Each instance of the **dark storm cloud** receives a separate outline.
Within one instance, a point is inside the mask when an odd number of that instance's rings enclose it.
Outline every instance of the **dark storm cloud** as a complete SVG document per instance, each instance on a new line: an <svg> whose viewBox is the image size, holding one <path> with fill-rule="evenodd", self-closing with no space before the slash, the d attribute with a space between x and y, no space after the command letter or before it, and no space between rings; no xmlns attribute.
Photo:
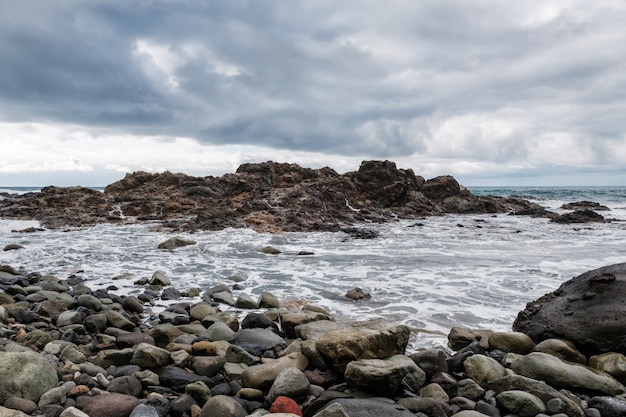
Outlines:
<svg viewBox="0 0 626 417"><path fill-rule="evenodd" d="M523 159L536 145L532 138L553 132L583 138L623 140L626 85L623 55L619 51L626 41L622 25L625 7L613 3L533 2L515 4L484 0L359 2L151 1L25 1L0 4L0 113L5 120L73 123L142 134L183 135L211 144L254 144L284 149L316 151L348 155L359 154L383 158L430 152L440 156L465 156L490 160ZM491 143L484 128L473 131L477 120L494 120L510 125L504 139ZM448 125L460 131L458 136L441 134ZM597 158L607 158L602 146L596 147Z"/></svg>

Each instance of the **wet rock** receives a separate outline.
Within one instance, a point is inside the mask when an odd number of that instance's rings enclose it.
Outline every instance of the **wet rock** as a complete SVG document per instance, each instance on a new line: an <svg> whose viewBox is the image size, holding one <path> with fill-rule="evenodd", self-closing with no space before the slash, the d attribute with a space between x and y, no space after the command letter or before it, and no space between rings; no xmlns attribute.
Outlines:
<svg viewBox="0 0 626 417"><path fill-rule="evenodd" d="M399 387L402 380L407 375L407 368L401 364L390 361L375 359L364 359L362 360L355 360L348 363L344 375L347 383L351 386L358 389L369 392L375 395L386 396L390 396L396 392Z"/></svg>
<svg viewBox="0 0 626 417"><path fill-rule="evenodd" d="M532 351L535 346L535 344L529 336L520 332L495 332L489 336L488 343L491 349L497 349L504 352L509 352L521 354L526 354Z"/></svg>
<svg viewBox="0 0 626 417"><path fill-rule="evenodd" d="M43 394L56 386L58 381L56 370L40 355L34 352L0 352L0 383L0 403L4 403L9 397L18 397L37 402Z"/></svg>
<svg viewBox="0 0 626 417"><path fill-rule="evenodd" d="M4 247L4 251L18 250L23 248L25 247L19 244L9 244L5 246Z"/></svg>
<svg viewBox="0 0 626 417"><path fill-rule="evenodd" d="M199 417L246 417L248 414L244 408L234 399L232 397L221 395L216 395L209 399L202 408Z"/></svg>
<svg viewBox="0 0 626 417"><path fill-rule="evenodd" d="M520 417L534 417L538 414L547 410L542 400L530 393L519 390L511 390L509 391L503 391L496 396L496 400L499 406Z"/></svg>
<svg viewBox="0 0 626 417"><path fill-rule="evenodd" d="M150 280L149 281L149 285L154 285L163 287L171 285L171 282L169 278L163 272L159 271L155 272L154 272Z"/></svg>
<svg viewBox="0 0 626 417"><path fill-rule="evenodd" d="M622 331L626 326L626 304L620 301L626 298L626 264L616 264L586 272L564 283L555 291L527 304L526 308L520 313L513 324L513 329L527 334L536 342L552 338L566 339L576 345L583 354L589 355L607 352L615 352L626 354L626 337Z"/></svg>
<svg viewBox="0 0 626 417"><path fill-rule="evenodd" d="M281 371L276 377L269 391L266 399L267 403L272 404L278 397L283 396L288 397L300 403L305 400L310 387L310 383L302 371L303 370L293 367Z"/></svg>
<svg viewBox="0 0 626 417"><path fill-rule="evenodd" d="M625 400L607 396L597 396L592 398L591 398L588 404L589 407L599 410L602 417L621 417L626 415L626 402Z"/></svg>
<svg viewBox="0 0 626 417"><path fill-rule="evenodd" d="M609 375L591 368L578 364L564 362L557 358L547 354L537 352L533 352L519 359L511 364L511 369L522 376L545 381L550 384L559 387L579 388L606 393L611 395L615 395L626 392L626 387Z"/></svg>
<svg viewBox="0 0 626 417"><path fill-rule="evenodd" d="M423 370L428 378L440 372L448 372L448 365L445 352L439 349L424 349L410 355L409 357L419 368Z"/></svg>
<svg viewBox="0 0 626 417"><path fill-rule="evenodd" d="M465 359L463 363L465 370L465 375L477 383L484 388L490 382L506 376L507 372L505 368L497 361L489 357L482 355L472 355Z"/></svg>
<svg viewBox="0 0 626 417"><path fill-rule="evenodd" d="M241 377L242 386L253 388L265 389L269 388L279 374L284 370L292 367L304 371L308 364L308 359L300 353L292 353L278 359L269 361L258 365L251 366L243 370Z"/></svg>
<svg viewBox="0 0 626 417"><path fill-rule="evenodd" d="M349 361L361 359L379 359L388 357L398 354L404 354L407 345L410 332L407 326L382 320L369 320L360 322L355 322L344 328L328 332L319 338L316 345L319 352L342 373Z"/></svg>
<svg viewBox="0 0 626 417"><path fill-rule="evenodd" d="M369 293L365 293L361 288L357 287L355 287L347 292L345 295L346 298L356 301L363 300L367 300L371 299L371 295Z"/></svg>
<svg viewBox="0 0 626 417"><path fill-rule="evenodd" d="M587 364L587 357L581 353L572 342L561 339L546 339L536 345L532 351L546 353L566 361Z"/></svg>
<svg viewBox="0 0 626 417"><path fill-rule="evenodd" d="M589 358L589 366L595 369L608 373L622 383L626 383L626 356L613 352L593 356Z"/></svg>
<svg viewBox="0 0 626 417"><path fill-rule="evenodd" d="M191 245L195 245L197 242L190 238L181 236L175 236L170 238L163 242L158 245L158 249L167 249L172 250L177 248Z"/></svg>
<svg viewBox="0 0 626 417"><path fill-rule="evenodd" d="M301 310L296 312L292 311L281 314L281 320L283 331L288 338L296 338L295 330L296 326L314 321L325 320L334 320L331 316L318 312Z"/></svg>
<svg viewBox="0 0 626 417"><path fill-rule="evenodd" d="M280 307L279 302L276 296L268 292L264 291L260 294L258 301L258 304L260 308L278 308Z"/></svg>
<svg viewBox="0 0 626 417"><path fill-rule="evenodd" d="M255 344L261 346L263 350L267 350L285 346L286 342L284 338L280 337L271 330L262 328L252 328L250 329L243 329L236 333L234 337L232 338L231 343L237 345Z"/></svg>
<svg viewBox="0 0 626 417"><path fill-rule="evenodd" d="M560 208L566 210L584 210L586 209L598 211L611 211L608 207L601 205L597 202L585 201L579 201L577 202L567 203L562 205Z"/></svg>
<svg viewBox="0 0 626 417"><path fill-rule="evenodd" d="M601 215L592 210L586 209L584 210L577 210L573 212L563 214L551 219L552 222L564 224L583 223L605 223L605 218Z"/></svg>
<svg viewBox="0 0 626 417"><path fill-rule="evenodd" d="M91 417L128 417L134 408L140 404L140 400L134 396L118 393L110 393L93 396L83 407L82 411Z"/></svg>
<svg viewBox="0 0 626 417"><path fill-rule="evenodd" d="M236 308L247 309L255 309L259 308L258 303L257 301L253 299L248 295L244 293L241 293L237 298L235 302L235 306Z"/></svg>

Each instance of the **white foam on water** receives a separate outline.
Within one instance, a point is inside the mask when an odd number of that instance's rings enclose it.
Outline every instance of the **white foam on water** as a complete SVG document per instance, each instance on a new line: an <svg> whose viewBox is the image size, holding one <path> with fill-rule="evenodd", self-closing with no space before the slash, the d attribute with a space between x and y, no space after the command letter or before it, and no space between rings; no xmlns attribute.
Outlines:
<svg viewBox="0 0 626 417"><path fill-rule="evenodd" d="M283 300L302 299L326 308L341 318L357 320L375 317L384 317L428 332L418 332L411 342L412 347L445 345L447 332L455 325L506 331L525 304L554 289L571 277L600 266L626 261L626 224L621 222L601 224L561 225L551 223L544 219L502 215L450 216L424 218L419 227L414 220L362 226L380 232L379 238L369 240L353 239L343 233L287 233L279 235L260 234L248 229L227 230L189 234L198 244L170 251L157 249L157 245L172 235L149 231L149 225L112 226L102 225L71 231L50 230L24 234L10 233L12 222L0 221L2 243L20 243L26 249L0 252L0 263L65 278L76 271L93 288L116 286L118 294L144 291L133 283L140 278L149 277L156 271L164 271L179 290L197 286L203 290L220 283L234 284L228 278L234 275L242 277L241 290L233 290L235 298L242 292L255 298L263 291L270 291ZM371 300L356 302L346 299L344 293L357 286L372 295ZM261 253L260 248L271 245L284 252L278 256ZM299 251L311 251L314 255L298 256Z"/></svg>

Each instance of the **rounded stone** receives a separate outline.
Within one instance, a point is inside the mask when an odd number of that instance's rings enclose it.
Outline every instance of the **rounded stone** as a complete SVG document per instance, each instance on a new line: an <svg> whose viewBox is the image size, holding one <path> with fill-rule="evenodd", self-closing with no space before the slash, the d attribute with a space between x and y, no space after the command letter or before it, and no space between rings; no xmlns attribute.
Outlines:
<svg viewBox="0 0 626 417"><path fill-rule="evenodd" d="M49 390L57 386L58 379L55 368L51 365L40 355L34 352L0 352L0 383L0 403L4 403L9 397L14 396L37 402L42 395Z"/></svg>
<svg viewBox="0 0 626 417"><path fill-rule="evenodd" d="M496 400L499 406L501 406L520 417L534 417L538 414L546 411L546 408L542 400L530 393L518 390L511 390L502 392L496 396Z"/></svg>
<svg viewBox="0 0 626 417"><path fill-rule="evenodd" d="M529 336L520 332L495 332L489 336L488 343L491 349L497 349L507 353L512 352L510 353L526 354L532 351L535 346L535 344Z"/></svg>
<svg viewBox="0 0 626 417"><path fill-rule="evenodd" d="M221 395L217 395L212 397L204 404L198 417L246 417L248 414L244 408L234 399L232 397Z"/></svg>

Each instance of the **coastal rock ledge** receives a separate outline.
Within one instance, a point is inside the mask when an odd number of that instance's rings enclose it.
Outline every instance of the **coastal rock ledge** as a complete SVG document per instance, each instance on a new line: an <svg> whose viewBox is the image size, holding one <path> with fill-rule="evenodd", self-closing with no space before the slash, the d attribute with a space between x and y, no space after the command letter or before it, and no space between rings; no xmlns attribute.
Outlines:
<svg viewBox="0 0 626 417"><path fill-rule="evenodd" d="M300 231L337 231L344 227L364 222L383 222L398 218L411 219L448 213L520 213L538 211L541 207L524 199L473 195L449 175L426 180L409 169L398 169L392 161L363 161L358 171L339 174L331 168L311 169L288 163L271 162L242 164L235 172L218 177L194 177L183 174L167 172L159 173L137 172L127 175L121 180L107 186L103 192L79 186L63 188L53 186L45 187L39 192L16 195L6 195L0 202L0 217L16 219L36 219L48 228L85 226L100 223L129 223L143 221L157 221L170 230L218 230L229 227L248 227L263 232Z"/></svg>

